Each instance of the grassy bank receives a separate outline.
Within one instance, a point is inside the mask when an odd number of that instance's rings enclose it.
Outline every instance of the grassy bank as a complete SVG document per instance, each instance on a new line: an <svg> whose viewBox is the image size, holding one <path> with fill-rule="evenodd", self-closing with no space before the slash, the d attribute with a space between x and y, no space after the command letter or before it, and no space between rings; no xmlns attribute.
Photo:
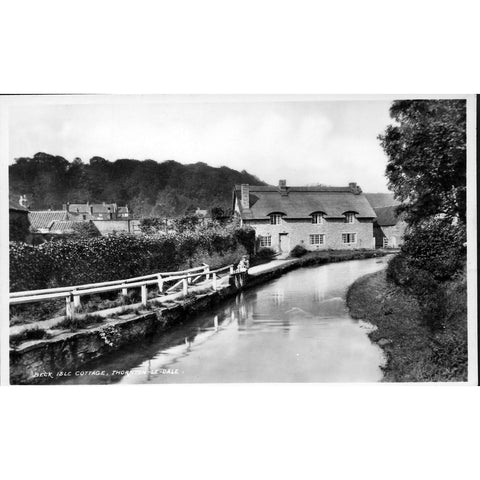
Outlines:
<svg viewBox="0 0 480 480"><path fill-rule="evenodd" d="M402 288L387 281L385 270L358 279L350 288L347 295L347 304L353 318L366 320L376 326L377 330L370 333L371 340L378 343L387 355L387 363L384 369L384 381L391 382L456 381L467 381L467 320L466 281L463 275L445 285L447 298L447 309L443 329L433 330L429 327L416 298L409 294Z"/></svg>
<svg viewBox="0 0 480 480"><path fill-rule="evenodd" d="M329 250L309 252L299 258L300 266L306 266L334 262L364 259L384 256L391 252L387 250L358 249L354 250Z"/></svg>

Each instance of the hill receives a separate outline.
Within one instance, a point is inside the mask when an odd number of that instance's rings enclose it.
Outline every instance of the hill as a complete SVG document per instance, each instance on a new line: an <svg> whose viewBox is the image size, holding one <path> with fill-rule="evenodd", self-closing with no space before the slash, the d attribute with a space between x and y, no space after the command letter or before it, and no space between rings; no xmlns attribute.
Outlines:
<svg viewBox="0 0 480 480"><path fill-rule="evenodd" d="M225 167L211 167L205 163L185 164L170 160L159 163L153 160L118 159L112 162L100 157L92 157L87 164L77 158L72 163L62 157L38 152L32 158L24 157L16 159L14 164L9 166L9 187L11 195L28 194L31 209L61 209L64 203L84 203L115 202L120 205L128 204L135 214L141 216L168 216L183 215L185 211L197 208L207 209L218 207L227 210L231 208L232 189L235 184L246 183L253 185L267 185L261 180L245 171L239 171Z"/></svg>

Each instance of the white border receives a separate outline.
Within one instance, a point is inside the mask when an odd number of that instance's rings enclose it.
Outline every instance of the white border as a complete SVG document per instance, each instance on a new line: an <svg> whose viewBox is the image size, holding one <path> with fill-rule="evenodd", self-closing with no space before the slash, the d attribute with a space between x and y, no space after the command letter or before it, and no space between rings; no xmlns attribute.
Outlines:
<svg viewBox="0 0 480 480"><path fill-rule="evenodd" d="M471 247L476 245L476 141L475 132L476 110L475 95L412 95L402 94L400 95L176 95L172 96L168 95L88 95L80 96L76 95L28 96L16 96L0 97L0 163L2 167L1 191L3 196L2 207L2 219L8 219L8 179L7 181L9 159L8 138L8 111L10 106L48 104L88 104L163 103L196 103L281 102L300 101L304 102L321 101L342 101L353 100L362 101L404 98L448 98L467 99L467 219L468 267L468 337L469 353L468 382L460 384L476 385L478 381L477 362L477 314L476 291L477 281L476 276L477 266L476 249ZM8 314L2 313L0 324L0 363L1 385L8 385ZM8 270L3 268L1 287L0 312L8 312ZM1 239L1 263L8 266L8 230L3 228ZM453 385L450 383L437 382L433 385Z"/></svg>

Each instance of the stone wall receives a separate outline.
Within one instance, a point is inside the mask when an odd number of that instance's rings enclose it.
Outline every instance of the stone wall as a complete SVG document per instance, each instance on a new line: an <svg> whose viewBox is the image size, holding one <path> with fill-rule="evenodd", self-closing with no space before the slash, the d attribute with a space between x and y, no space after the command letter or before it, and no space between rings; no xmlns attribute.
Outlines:
<svg viewBox="0 0 480 480"><path fill-rule="evenodd" d="M384 244L384 238L388 239L388 247L397 248L403 246L403 239L405 232L407 224L403 221L399 221L396 225L390 226L378 226L376 225L374 229L375 243L376 248L382 248Z"/></svg>
<svg viewBox="0 0 480 480"><path fill-rule="evenodd" d="M62 372L88 368L88 363L120 348L126 345L167 329L183 321L187 316L196 314L204 310L228 297L237 293L241 287L230 285L221 290L204 295L172 307L161 308L155 311L141 314L132 318L111 320L107 323L90 329L61 334L51 339L30 341L10 350L10 384L18 384L47 383Z"/></svg>
<svg viewBox="0 0 480 480"><path fill-rule="evenodd" d="M140 230L139 226L140 220L93 220L94 225L99 231L103 235L115 233L138 233Z"/></svg>
<svg viewBox="0 0 480 480"><path fill-rule="evenodd" d="M265 236L271 233L271 247L280 252L280 234L285 234L288 239L285 249L289 251L297 245L303 245L307 250L344 249L374 248L373 224L372 220L359 219L355 218L354 223L349 224L345 223L343 219L328 219L322 224L312 224L311 220L289 219L284 218L280 224L276 225L271 225L269 220L254 220L245 221L245 224L253 227L256 231L256 236ZM319 246L310 244L309 234L325 234L325 243ZM344 244L342 241L342 233L357 233L357 240L355 244Z"/></svg>

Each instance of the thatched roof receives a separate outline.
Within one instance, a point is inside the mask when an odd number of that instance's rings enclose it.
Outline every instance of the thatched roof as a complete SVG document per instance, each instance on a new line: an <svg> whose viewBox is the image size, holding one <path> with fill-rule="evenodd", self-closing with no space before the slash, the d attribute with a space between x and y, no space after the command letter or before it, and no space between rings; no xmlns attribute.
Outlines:
<svg viewBox="0 0 480 480"><path fill-rule="evenodd" d="M375 213L366 198L358 187L288 187L282 192L278 187L264 186L249 186L249 209L243 209L239 200L242 218L247 219L267 219L271 213L283 213L288 218L307 219L313 212L323 212L326 218L343 218L346 212L355 212L358 218L375 218ZM240 201L241 197L241 185L235 185L234 194Z"/></svg>
<svg viewBox="0 0 480 480"><path fill-rule="evenodd" d="M401 203L395 199L393 193L364 193L371 206L375 209L381 207L391 206L395 205L399 205Z"/></svg>
<svg viewBox="0 0 480 480"><path fill-rule="evenodd" d="M375 221L379 226L393 226L397 224L401 220L401 216L397 215L396 210L398 205L391 205L386 207L374 208L377 217Z"/></svg>

